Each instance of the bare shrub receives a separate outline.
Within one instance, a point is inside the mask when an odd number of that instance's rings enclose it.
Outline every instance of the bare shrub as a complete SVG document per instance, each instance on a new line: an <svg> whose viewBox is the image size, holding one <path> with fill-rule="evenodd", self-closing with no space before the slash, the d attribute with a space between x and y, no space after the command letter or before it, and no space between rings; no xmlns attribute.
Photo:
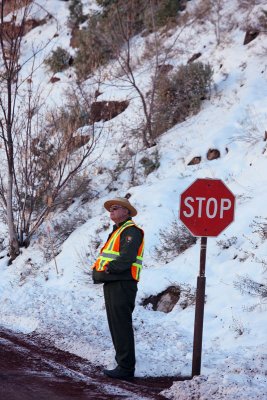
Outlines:
<svg viewBox="0 0 267 400"><path fill-rule="evenodd" d="M184 225L181 225L178 221L174 220L168 227L159 231L159 245L155 246L152 256L155 259L162 262L167 263L171 261L180 254L195 244L197 239L193 236L191 234Z"/></svg>
<svg viewBox="0 0 267 400"><path fill-rule="evenodd" d="M221 240L217 241L217 244L222 250L229 249L229 248L237 243L237 238L238 237L235 236L231 237L225 240Z"/></svg>
<svg viewBox="0 0 267 400"><path fill-rule="evenodd" d="M67 89L64 94L65 98L64 106L58 107L57 111L51 112L51 116L48 122L56 129L62 131L71 131L73 132L82 127L90 124L90 111L92 104L94 100L94 94L88 92L78 83Z"/></svg>
<svg viewBox="0 0 267 400"><path fill-rule="evenodd" d="M84 216L82 213L78 212L80 213L76 213L73 215L67 215L63 218L59 222L54 224L54 231L58 241L60 245L64 243L64 242L71 234L76 229L87 221L87 216Z"/></svg>
<svg viewBox="0 0 267 400"><path fill-rule="evenodd" d="M149 7L144 14L144 25L147 30L152 31L155 29L155 25L158 28L171 23L176 23L179 11L183 11L186 7L186 0L163 0L157 1L153 0L152 3L153 11L155 15L154 19L155 23L154 27L151 20L151 16L146 14L151 14Z"/></svg>
<svg viewBox="0 0 267 400"><path fill-rule="evenodd" d="M245 117L239 122L240 128L241 133L231 138L230 137L231 141L238 141L247 143L252 146L254 146L261 142L265 142L265 135L267 119L266 115L259 114L255 109L251 107L247 107Z"/></svg>
<svg viewBox="0 0 267 400"><path fill-rule="evenodd" d="M19 286L23 286L30 278L34 278L42 273L44 274L45 281L46 280L48 280L48 278L47 274L43 271L41 269L39 264L35 262L30 258L28 258L25 262L24 267L22 271L19 275L19 280L18 284Z"/></svg>
<svg viewBox="0 0 267 400"><path fill-rule="evenodd" d="M131 185L135 186L135 185L139 184L138 175L138 166L137 157L139 150L138 143L132 142L131 145L128 143L124 143L118 153L119 158L117 163L115 167L111 169L107 170L108 173L111 179L108 185L109 190L114 190L115 186L118 182L122 174L128 174L128 178Z"/></svg>
<svg viewBox="0 0 267 400"><path fill-rule="evenodd" d="M54 73L61 72L69 68L71 56L69 52L61 47L57 47L57 49L52 51L52 52L51 56L47 58L44 62L51 72Z"/></svg>
<svg viewBox="0 0 267 400"><path fill-rule="evenodd" d="M261 4L261 1L259 0L239 0L238 3L239 8L242 10L246 10L250 12L253 7L255 7L255 5L260 4Z"/></svg>
<svg viewBox="0 0 267 400"><path fill-rule="evenodd" d="M61 252L61 248L66 239L80 226L84 224L88 220L88 215L85 215L83 212L79 211L71 214L67 213L62 215L60 219L50 220L48 224L43 228L43 232L39 235L39 240L44 256L46 262L49 262Z"/></svg>
<svg viewBox="0 0 267 400"><path fill-rule="evenodd" d="M191 306L195 305L196 299L196 289L188 284L181 284L180 286L180 290L181 292L179 304L182 309L185 309Z"/></svg>
<svg viewBox="0 0 267 400"><path fill-rule="evenodd" d="M163 291L156 295L152 295L142 300L141 305L147 309L151 309L155 311L161 311L166 313L171 312L174 307L177 303L183 310L190 306L194 305L196 297L195 294L195 289L189 285L185 284L178 284L180 285L175 284L168 287Z"/></svg>
<svg viewBox="0 0 267 400"><path fill-rule="evenodd" d="M81 81L87 78L98 67L105 64L114 57L112 46L106 38L108 35L108 26L104 16L100 14L96 14L91 17L87 27L77 32L78 47L76 55L74 59L74 66L78 79Z"/></svg>
<svg viewBox="0 0 267 400"><path fill-rule="evenodd" d="M111 169L106 170L110 179L107 188L110 190L115 190L119 184L122 174L124 174L123 179L127 179L131 186L139 185L141 181L151 173L159 168L160 164L159 155L158 150L156 149L148 154L140 158L140 140L134 140L137 138L133 138L131 144L127 143L124 143L121 148L118 152L118 161L115 167ZM128 176L125 178L125 174Z"/></svg>
<svg viewBox="0 0 267 400"><path fill-rule="evenodd" d="M99 235L99 232L96 231L94 235L89 237L89 244L86 251L86 256L87 260L88 270L90 270L90 268L93 264L95 260L97 255L100 251L101 245L103 245L103 242Z"/></svg>
<svg viewBox="0 0 267 400"><path fill-rule="evenodd" d="M259 24L261 29L265 31L267 30L267 12L266 10L262 10L262 13L259 18Z"/></svg>
<svg viewBox="0 0 267 400"><path fill-rule="evenodd" d="M247 276L239 276L237 280L235 281L234 282L234 287L238 289L242 294L247 295L258 298L260 301L259 303L255 304L248 308L248 312L253 310L264 302L266 305L267 295L267 284L258 282L246 275Z"/></svg>
<svg viewBox="0 0 267 400"><path fill-rule="evenodd" d="M167 24L171 21L175 21L180 11L184 10L186 4L185 0L152 0L145 2L142 0L133 0L129 1L121 0L108 1L104 0L98 0L98 4L102 7L102 12L93 14L88 21L88 25L78 32L78 45L77 54L74 61L75 68L77 75L80 80L86 79L95 69L113 59L117 59L123 46L128 47L128 41L135 35L146 32L156 31L160 27Z"/></svg>
<svg viewBox="0 0 267 400"><path fill-rule="evenodd" d="M243 334L251 332L250 331L250 329L244 326L243 322L240 319L233 316L232 317L232 326L231 324L230 329L236 334L236 338L243 335Z"/></svg>
<svg viewBox="0 0 267 400"><path fill-rule="evenodd" d="M72 28L78 27L81 24L86 21L87 17L83 12L83 5L81 1L82 0L71 0L69 6L69 14L68 25Z"/></svg>
<svg viewBox="0 0 267 400"><path fill-rule="evenodd" d="M5 242L5 238L4 237L0 237L0 252L1 252L6 249L7 246ZM0 259L2 258L0 255Z"/></svg>
<svg viewBox="0 0 267 400"><path fill-rule="evenodd" d="M140 0L133 0L126 2L123 0L97 0L98 4L103 7L103 13L110 18L111 18L115 10L119 10L122 18L126 20L130 16L132 20L132 36L145 30L151 31L155 29L155 26L159 27L163 26L171 21L176 19L180 11L183 11L186 7L186 0L151 0L147 2ZM154 15L154 24L151 20L151 9Z"/></svg>
<svg viewBox="0 0 267 400"><path fill-rule="evenodd" d="M159 158L159 154L157 150L156 150L149 156L145 156L140 159L140 164L143 166L144 170L144 175L147 176L154 171L159 168L160 164Z"/></svg>
<svg viewBox="0 0 267 400"><path fill-rule="evenodd" d="M201 106L201 102L209 96L213 72L210 66L200 62L196 62L182 66L176 71L170 75L166 75L160 79L156 88L155 107L153 121L154 131L159 135L176 124L184 121L188 116L193 115L199 112Z"/></svg>
<svg viewBox="0 0 267 400"><path fill-rule="evenodd" d="M86 174L81 175L73 176L73 179L69 181L65 187L64 191L59 195L55 205L58 205L62 210L66 210L76 199L80 198L83 204L87 202L97 198L98 194L96 190L92 188L91 183L91 178Z"/></svg>
<svg viewBox="0 0 267 400"><path fill-rule="evenodd" d="M225 0L204 0L196 3L196 7L194 9L194 13L197 20L200 24L209 22L211 26L210 25L209 31L214 33L217 46L222 42L223 35L225 39L225 37L230 31L236 27L236 14L231 11L227 11L226 2ZM240 1L243 2L243 0Z"/></svg>
<svg viewBox="0 0 267 400"><path fill-rule="evenodd" d="M253 233L258 233L260 237L263 241L267 239L267 218L261 217L256 217L253 221L251 225L251 226L254 230L253 229Z"/></svg>

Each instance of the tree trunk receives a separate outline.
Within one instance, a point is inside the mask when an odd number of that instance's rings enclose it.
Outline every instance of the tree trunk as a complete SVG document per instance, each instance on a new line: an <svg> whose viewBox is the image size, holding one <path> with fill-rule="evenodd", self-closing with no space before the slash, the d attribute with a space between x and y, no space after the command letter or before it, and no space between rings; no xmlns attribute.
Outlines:
<svg viewBox="0 0 267 400"><path fill-rule="evenodd" d="M9 234L9 248L10 256L11 260L14 260L19 254L19 245L18 238L15 226L13 211L12 204L13 182L13 178L12 171L8 171L8 175L7 196L7 219Z"/></svg>

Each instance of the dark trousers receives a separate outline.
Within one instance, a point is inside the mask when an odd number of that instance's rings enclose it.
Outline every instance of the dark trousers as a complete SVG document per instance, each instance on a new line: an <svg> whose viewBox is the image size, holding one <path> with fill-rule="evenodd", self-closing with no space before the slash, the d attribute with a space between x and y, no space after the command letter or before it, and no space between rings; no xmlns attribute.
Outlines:
<svg viewBox="0 0 267 400"><path fill-rule="evenodd" d="M116 354L115 358L118 365L123 368L131 370L134 370L135 366L135 350L134 335L132 323L132 314L134 310L137 290L137 281L116 281L104 283L104 294L107 317L110 331Z"/></svg>

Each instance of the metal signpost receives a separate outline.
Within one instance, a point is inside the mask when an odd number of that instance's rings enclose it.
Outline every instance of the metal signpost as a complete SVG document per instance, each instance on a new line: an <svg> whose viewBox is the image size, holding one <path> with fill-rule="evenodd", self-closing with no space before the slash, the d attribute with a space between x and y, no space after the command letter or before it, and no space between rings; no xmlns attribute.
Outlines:
<svg viewBox="0 0 267 400"><path fill-rule="evenodd" d="M205 300L205 290L206 280L205 273L207 237L216 237L234 220L235 198L233 194L221 180L215 179L197 179L181 194L180 203L180 219L193 235L201 237L200 262L199 276L197 278L196 302L193 347L192 373L192 377L196 375L200 375L201 367L202 339L203 333L204 308Z"/></svg>

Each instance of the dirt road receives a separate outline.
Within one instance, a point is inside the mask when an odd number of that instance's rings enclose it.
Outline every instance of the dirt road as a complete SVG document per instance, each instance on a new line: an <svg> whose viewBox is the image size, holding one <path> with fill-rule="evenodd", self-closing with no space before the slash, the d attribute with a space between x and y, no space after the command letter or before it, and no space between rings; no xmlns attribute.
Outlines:
<svg viewBox="0 0 267 400"><path fill-rule="evenodd" d="M21 335L0 328L0 400L67 400L72 399L87 400L92 399L96 400L125 399L155 400L166 398L159 394L164 389L170 387L176 378L135 378L130 381L115 380L105 377L100 369L89 364L89 362L81 358L53 347L46 341L34 335Z"/></svg>

